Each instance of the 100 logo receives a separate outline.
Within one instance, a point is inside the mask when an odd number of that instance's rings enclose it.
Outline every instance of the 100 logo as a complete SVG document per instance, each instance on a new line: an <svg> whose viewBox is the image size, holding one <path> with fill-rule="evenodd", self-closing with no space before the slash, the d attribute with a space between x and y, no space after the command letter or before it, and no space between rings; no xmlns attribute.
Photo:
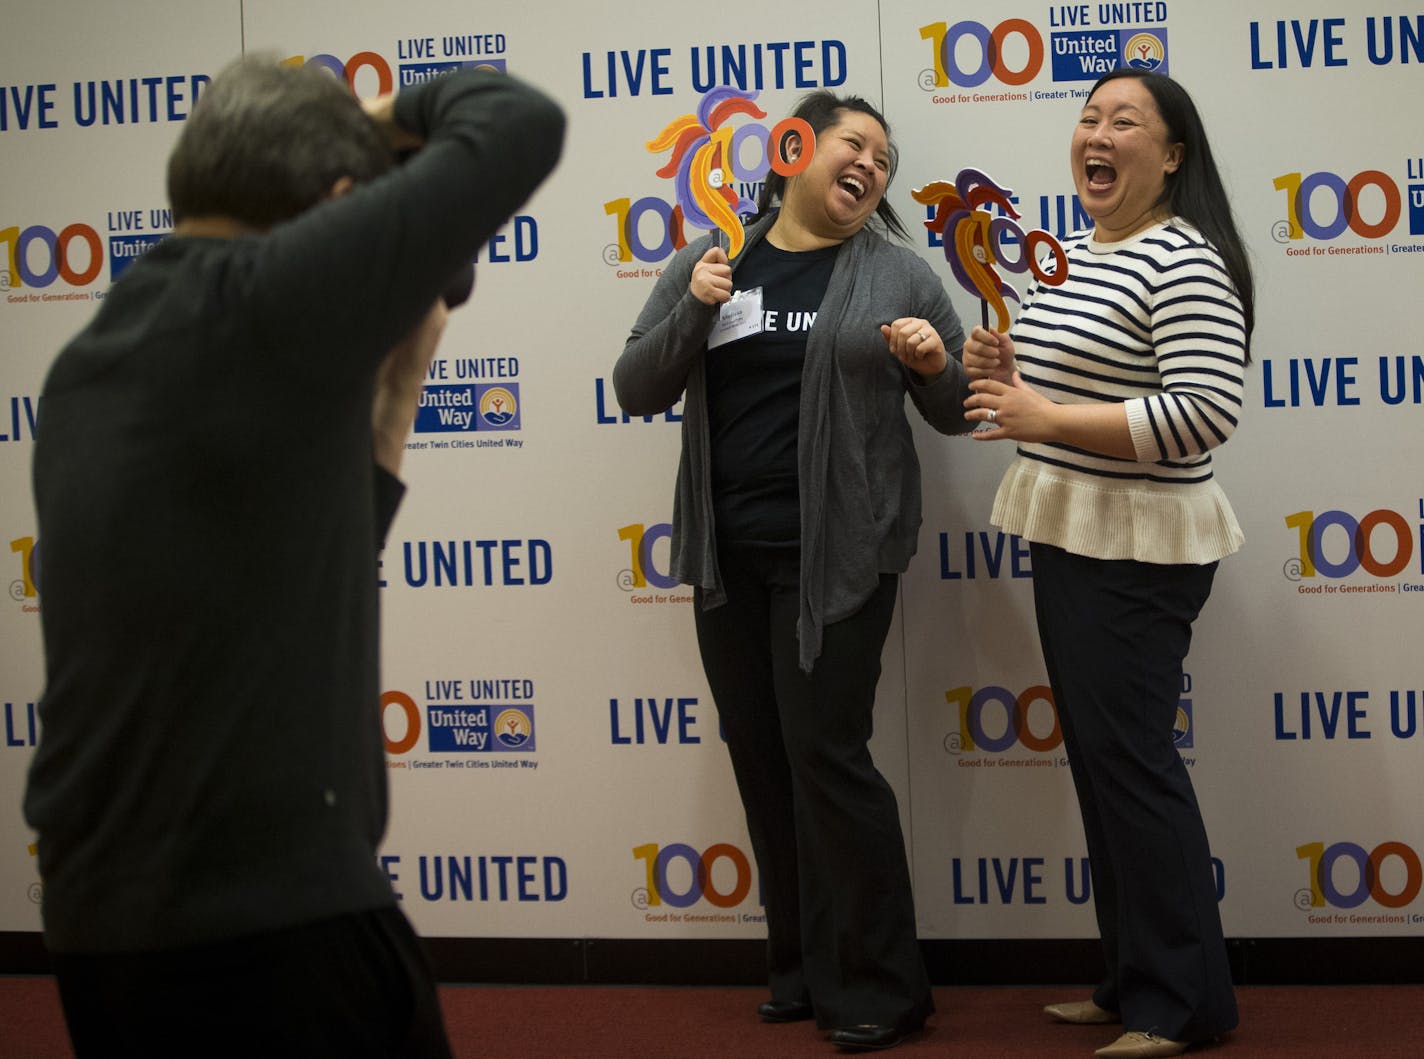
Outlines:
<svg viewBox="0 0 1424 1059"><path fill-rule="evenodd" d="M1385 908L1401 908L1413 902L1420 893L1424 873L1418 853L1403 842L1386 841L1367 852L1362 846L1351 842L1337 842L1327 846L1321 842L1308 843L1297 848L1297 857L1308 862L1309 888L1297 894L1297 905L1303 909L1307 907L1318 908L1326 906L1347 909L1356 908L1370 898ZM1381 877L1384 867L1392 859L1397 860L1403 870L1403 881L1397 892L1389 893ZM1334 883L1335 868L1342 861L1354 865L1356 881L1353 889L1342 890Z"/></svg>
<svg viewBox="0 0 1424 1059"><path fill-rule="evenodd" d="M0 228L0 247L4 248L4 268L0 270L0 291L22 286L45 289L60 279L72 286L83 286L92 282L100 273L104 260L102 243L96 230L88 224L76 221L57 231L42 224L28 226L22 229L16 225ZM81 258L73 250L76 241L83 247L85 264L76 268L76 259Z"/></svg>
<svg viewBox="0 0 1424 1059"><path fill-rule="evenodd" d="M1390 235L1401 218L1403 202L1398 184L1388 175L1378 170L1365 170L1346 180L1337 174L1324 171L1303 176L1298 172L1279 175L1274 180L1274 187L1286 195L1288 239L1299 240L1306 236L1318 241L1333 240L1348 229L1363 238L1376 239ZM1377 219L1368 220L1360 204L1369 188L1377 188L1382 198ZM1318 202L1326 203L1317 216Z"/></svg>
<svg viewBox="0 0 1424 1059"><path fill-rule="evenodd" d="M380 54L368 50L356 53L343 62L334 55L323 53L310 56L292 56L283 60L283 66L313 66L328 70L335 76L345 81L355 95L356 79L361 70L368 69L375 74L377 81L376 96L388 95L394 88L394 78L389 62Z"/></svg>
<svg viewBox="0 0 1424 1059"><path fill-rule="evenodd" d="M20 555L21 579L11 584L11 596L17 600L33 598L37 595L38 545L33 537L27 536L10 541L10 552Z"/></svg>
<svg viewBox="0 0 1424 1059"><path fill-rule="evenodd" d="M788 177L796 175L809 165L812 155L805 151L795 160L788 160L780 148L789 134L796 133L805 140L813 138L807 123L798 118L788 117L770 127L755 123L744 124L733 130L726 126L717 131L724 144L725 169L710 176L717 187L739 182L747 186L763 180L769 171ZM684 233L685 215L682 207L655 196L645 196L635 200L625 197L604 203L605 214L615 218L617 240L615 253L608 253L608 264L636 260L646 263L660 262L688 244ZM750 142L756 146L751 162L744 158Z"/></svg>
<svg viewBox="0 0 1424 1059"><path fill-rule="evenodd" d="M1045 52L1044 42L1038 30L1026 20L1014 18L1003 21L991 30L979 22L961 21L951 26L942 21L923 26L919 30L921 39L932 42L935 86L945 87L952 83L961 88L977 87L992 78L1005 85L1016 86L1027 84L1035 78L1042 68ZM1004 61L1005 45L1013 37L1020 37L1028 49L1026 59L1021 70L1010 70ZM977 68L967 71L959 66L956 57L960 44L972 40L980 58Z"/></svg>
<svg viewBox="0 0 1424 1059"><path fill-rule="evenodd" d="M1298 530L1298 555L1291 561L1292 575L1297 571L1300 578L1313 578L1318 573L1330 578L1343 578L1362 568L1375 577L1393 577L1401 573L1411 561L1414 551L1411 526L1400 512L1387 509L1377 509L1358 519L1345 511L1335 510L1321 512L1301 511L1285 516L1286 526ZM1334 552L1340 544L1344 549L1337 560L1326 556L1327 543ZM1385 530L1383 548L1376 552L1376 530ZM1391 532L1393 537L1392 555L1389 550ZM1420 512L1424 515L1424 499Z"/></svg>
<svg viewBox="0 0 1424 1059"><path fill-rule="evenodd" d="M664 573L658 569L653 556L653 548L659 541L670 539L672 529L670 523L659 523L649 526L634 524L622 527L618 531L618 538L628 542L630 547L630 570L620 573L619 584L625 590L644 588L650 584L655 587L665 589L673 588L679 583L677 579Z"/></svg>
<svg viewBox="0 0 1424 1059"><path fill-rule="evenodd" d="M702 898L718 908L731 908L741 903L750 893L752 873L748 858L739 848L728 843L715 843L701 853L685 843L672 843L665 846L649 843L632 848L633 857L644 862L646 873L645 890L635 891L634 900L637 907L650 907L665 904L675 908L688 908ZM730 865L731 885L720 889L714 878L718 862L724 860ZM670 866L683 862L688 878L686 888L679 890L673 880Z"/></svg>
<svg viewBox="0 0 1424 1059"><path fill-rule="evenodd" d="M958 739L952 732L947 741L947 748L952 753L980 750L999 754L1018 743L1035 752L1048 752L1061 746L1063 737L1051 688L1035 684L1016 696L1005 687L987 686L976 690L966 685L944 692L947 703L956 709L959 720ZM1029 723L1030 710L1036 702L1045 703L1052 719L1051 729L1043 735L1034 732ZM1001 725L995 725L996 735L987 730L983 720L987 709L1000 716Z"/></svg>

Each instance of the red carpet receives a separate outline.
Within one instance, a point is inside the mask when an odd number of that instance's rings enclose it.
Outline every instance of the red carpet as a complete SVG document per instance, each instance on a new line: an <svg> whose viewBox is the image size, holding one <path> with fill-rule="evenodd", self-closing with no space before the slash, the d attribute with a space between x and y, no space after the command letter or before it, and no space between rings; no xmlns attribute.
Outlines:
<svg viewBox="0 0 1424 1059"><path fill-rule="evenodd" d="M648 1057L767 1057L771 1059L841 1056L811 1024L764 1025L753 1014L765 992L749 988L448 986L441 989L449 1035L459 1059L494 1057ZM1217 1059L1378 1057L1384 1059L1424 1057L1424 985L1357 987L1246 987L1238 990L1242 1026L1221 1043L1187 1053ZM898 1057L953 1055L978 1059L1075 1056L1090 1059L1095 1048L1115 1038L1117 1027L1076 1027L1054 1024L1038 1012L1044 1003L1080 995L1080 987L939 988L934 991L939 1010L926 1032L890 1053ZM58 1059L69 1056L56 990L50 978L0 978L0 1056L4 1059Z"/></svg>

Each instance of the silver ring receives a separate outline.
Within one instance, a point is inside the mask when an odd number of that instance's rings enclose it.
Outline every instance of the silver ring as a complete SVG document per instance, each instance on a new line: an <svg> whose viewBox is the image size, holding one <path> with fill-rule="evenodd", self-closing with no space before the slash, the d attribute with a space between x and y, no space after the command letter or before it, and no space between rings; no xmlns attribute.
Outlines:
<svg viewBox="0 0 1424 1059"><path fill-rule="evenodd" d="M995 423L997 418L997 410L991 408L988 410L986 418L988 423Z"/></svg>
<svg viewBox="0 0 1424 1059"><path fill-rule="evenodd" d="M923 342L928 340L928 334L922 330L923 331L918 332L917 336L920 341Z"/></svg>

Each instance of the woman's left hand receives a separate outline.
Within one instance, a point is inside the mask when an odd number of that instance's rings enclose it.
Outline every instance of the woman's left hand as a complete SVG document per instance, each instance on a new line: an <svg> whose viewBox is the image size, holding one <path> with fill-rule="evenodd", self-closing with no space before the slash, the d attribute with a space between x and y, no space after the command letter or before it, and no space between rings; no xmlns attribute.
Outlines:
<svg viewBox="0 0 1424 1059"><path fill-rule="evenodd" d="M989 377L970 382L971 396L965 401L966 419L977 422L989 428L977 430L971 435L974 439L988 441L1006 439L1029 442L1057 441L1057 425L1053 417L1061 407L1037 392L1024 382L1020 374L1015 370L1010 385Z"/></svg>
<svg viewBox="0 0 1424 1059"><path fill-rule="evenodd" d="M891 353L907 367L926 378L933 378L943 373L947 365L947 354L940 336L928 321L918 318L900 318L887 325L882 325L881 330Z"/></svg>

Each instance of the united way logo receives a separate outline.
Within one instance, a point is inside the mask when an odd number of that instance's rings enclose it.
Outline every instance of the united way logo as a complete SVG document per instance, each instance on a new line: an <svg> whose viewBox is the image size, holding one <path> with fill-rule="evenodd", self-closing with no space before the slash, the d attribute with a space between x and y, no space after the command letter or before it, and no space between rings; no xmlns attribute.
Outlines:
<svg viewBox="0 0 1424 1059"><path fill-rule="evenodd" d="M1051 34L1052 72L1054 82L1077 81L1093 81L1117 68L1123 67L1148 72L1168 74L1167 29L1142 29L1134 27L1085 29Z"/></svg>
<svg viewBox="0 0 1424 1059"><path fill-rule="evenodd" d="M1182 698L1179 703L1172 729L1174 745L1179 749L1189 749L1194 748L1192 713L1192 703L1190 699Z"/></svg>
<svg viewBox="0 0 1424 1059"><path fill-rule="evenodd" d="M533 749L531 743L533 732L531 712L520 708L511 707L503 710L497 715L494 725L494 737L503 749L510 750Z"/></svg>
<svg viewBox="0 0 1424 1059"><path fill-rule="evenodd" d="M519 418L518 383L507 385L477 387L481 423L484 429L519 429Z"/></svg>
<svg viewBox="0 0 1424 1059"><path fill-rule="evenodd" d="M1127 40L1122 53L1123 64L1128 67L1148 71L1157 71L1166 59L1166 49L1163 40L1153 32L1143 31L1133 35Z"/></svg>

